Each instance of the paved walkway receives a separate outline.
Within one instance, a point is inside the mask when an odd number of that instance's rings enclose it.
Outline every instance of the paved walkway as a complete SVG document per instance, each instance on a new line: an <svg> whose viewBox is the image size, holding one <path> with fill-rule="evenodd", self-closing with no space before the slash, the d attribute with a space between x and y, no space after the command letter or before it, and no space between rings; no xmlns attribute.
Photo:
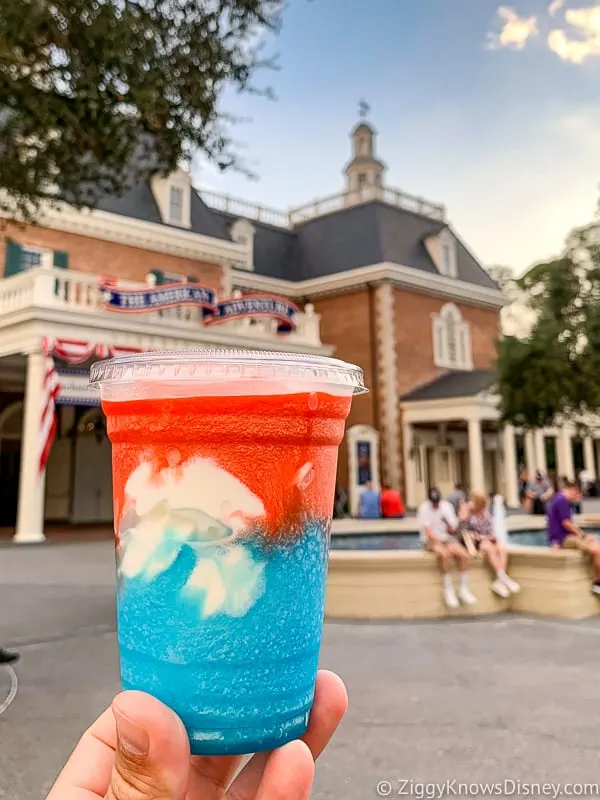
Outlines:
<svg viewBox="0 0 600 800"><path fill-rule="evenodd" d="M600 623L563 624L509 617L467 622L419 624L326 624L321 664L342 673L350 690L351 710L336 739L320 763L314 795L318 800L366 800L377 797L377 781L503 781L574 782L599 781L597 704L600 693L598 678ZM4 800L41 800L78 737L119 689L114 614L114 572L112 546L108 541L34 548L6 548L0 551L0 642L21 647L20 688L16 701L0 720L0 797ZM0 689L9 688L0 671ZM401 785L394 783L394 797Z"/></svg>

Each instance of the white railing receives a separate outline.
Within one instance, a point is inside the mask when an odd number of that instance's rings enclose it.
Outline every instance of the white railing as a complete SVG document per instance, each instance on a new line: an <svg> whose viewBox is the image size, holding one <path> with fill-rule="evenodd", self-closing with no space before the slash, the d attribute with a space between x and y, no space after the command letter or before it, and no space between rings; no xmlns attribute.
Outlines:
<svg viewBox="0 0 600 800"><path fill-rule="evenodd" d="M251 219L271 225L285 228L289 226L289 214L276 210L227 196L209 192L202 191L201 194L203 200L207 205L216 210L225 212L235 217L239 217Z"/></svg>
<svg viewBox="0 0 600 800"><path fill-rule="evenodd" d="M121 315L103 308L99 276L68 270L40 267L0 281L0 317L15 311L31 308L62 308L66 313L70 311L104 316L115 328ZM211 330L245 339L251 338L273 340L278 338L276 320L267 318L242 318L211 326ZM156 325L174 326L189 330L204 326L201 310L193 307L175 307L160 311L144 313L144 319ZM305 344L311 347L320 347L322 343L320 337L320 317L308 303L296 317L296 329L286 337L296 344ZM122 288L144 288L147 284L123 281ZM241 292L235 291L232 297L242 297Z"/></svg>
<svg viewBox="0 0 600 800"><path fill-rule="evenodd" d="M445 206L434 204L422 198L387 187L373 186L364 186L360 190L326 197L290 211L290 224L294 225L343 209L374 201L378 201L423 215L441 221L445 219Z"/></svg>
<svg viewBox="0 0 600 800"><path fill-rule="evenodd" d="M364 186L360 191L346 192L319 199L305 205L293 209L286 213L223 195L206 192L201 193L203 200L211 207L238 217L254 220L282 228L290 228L307 221L340 210L376 200L394 206L440 221L445 221L446 211L443 205L433 203L423 198L405 193L389 187L371 186Z"/></svg>

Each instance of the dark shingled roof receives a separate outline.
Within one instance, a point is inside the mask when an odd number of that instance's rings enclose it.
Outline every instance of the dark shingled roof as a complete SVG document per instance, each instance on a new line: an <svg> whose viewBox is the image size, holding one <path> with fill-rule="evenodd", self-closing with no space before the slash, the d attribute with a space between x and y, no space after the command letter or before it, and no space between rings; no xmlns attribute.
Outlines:
<svg viewBox="0 0 600 800"><path fill-rule="evenodd" d="M181 227L163 222L149 182L139 181L121 196L108 196L101 198L97 205L98 209L132 218L179 229ZM192 188L190 201L191 221L191 228L185 229L200 234L223 240L230 240L227 227L214 211L205 204L196 190Z"/></svg>
<svg viewBox="0 0 600 800"><path fill-rule="evenodd" d="M410 267L432 274L439 274L427 251L424 241L428 236L437 234L446 227L445 223L437 221L405 209L376 201L355 206L305 222L296 228L299 246L297 267L299 280L318 277L360 267L386 262ZM457 236L458 279L486 288L497 289L497 285L471 254Z"/></svg>
<svg viewBox="0 0 600 800"><path fill-rule="evenodd" d="M296 263L298 244L296 235L294 231L285 229L259 222L253 219L248 219L255 231L254 236L254 271L258 274L279 279L298 280ZM227 229L239 218L223 211L213 211L213 213Z"/></svg>
<svg viewBox="0 0 600 800"><path fill-rule="evenodd" d="M402 398L402 402L408 402L460 397L472 397L491 388L493 384L494 374L492 369L480 369L471 371L453 371L446 373L427 384L405 394Z"/></svg>
<svg viewBox="0 0 600 800"><path fill-rule="evenodd" d="M288 230L249 219L255 229L254 246L254 270L259 275L296 281L320 277L385 262L409 267L433 275L439 274L425 247L425 239L440 232L446 227L445 223L402 208L377 201L372 201L333 212L324 216L308 220ZM162 221L149 181L136 181L122 196L103 196L98 203L98 209L127 217L176 228ZM223 240L231 240L230 227L237 217L208 207L196 190L191 191L191 232ZM457 237L458 279L477 286L493 289L499 288ZM139 158L149 158L148 153L141 147Z"/></svg>

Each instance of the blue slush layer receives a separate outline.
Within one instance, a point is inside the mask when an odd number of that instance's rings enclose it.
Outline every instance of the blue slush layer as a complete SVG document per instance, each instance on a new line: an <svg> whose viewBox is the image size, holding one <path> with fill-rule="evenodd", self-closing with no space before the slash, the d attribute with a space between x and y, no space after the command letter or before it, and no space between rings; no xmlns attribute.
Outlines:
<svg viewBox="0 0 600 800"><path fill-rule="evenodd" d="M194 754L248 753L270 749L303 735L313 697L323 623L328 541L325 526L310 522L295 543L264 546L261 540L245 541L245 548L256 562L264 564L264 591L242 617L218 612L205 617L204 596L182 591L200 558L218 553L218 547L199 550L192 545L184 545L173 565L153 579L123 579L118 594L118 625L123 687L149 692L177 712L187 728Z"/></svg>

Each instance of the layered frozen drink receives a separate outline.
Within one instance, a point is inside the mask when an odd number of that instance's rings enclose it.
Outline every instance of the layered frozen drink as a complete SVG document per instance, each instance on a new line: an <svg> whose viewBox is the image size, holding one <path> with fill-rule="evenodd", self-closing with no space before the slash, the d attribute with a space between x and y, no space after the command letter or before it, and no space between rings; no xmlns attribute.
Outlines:
<svg viewBox="0 0 600 800"><path fill-rule="evenodd" d="M172 708L185 723L193 754L247 754L277 747L304 734L312 702L322 631L330 529L335 488L337 456L353 394L365 391L360 368L329 358L277 353L202 350L147 353L100 362L92 367L91 382L99 386L113 452L114 517L116 538L118 634L123 688L147 691Z"/></svg>

